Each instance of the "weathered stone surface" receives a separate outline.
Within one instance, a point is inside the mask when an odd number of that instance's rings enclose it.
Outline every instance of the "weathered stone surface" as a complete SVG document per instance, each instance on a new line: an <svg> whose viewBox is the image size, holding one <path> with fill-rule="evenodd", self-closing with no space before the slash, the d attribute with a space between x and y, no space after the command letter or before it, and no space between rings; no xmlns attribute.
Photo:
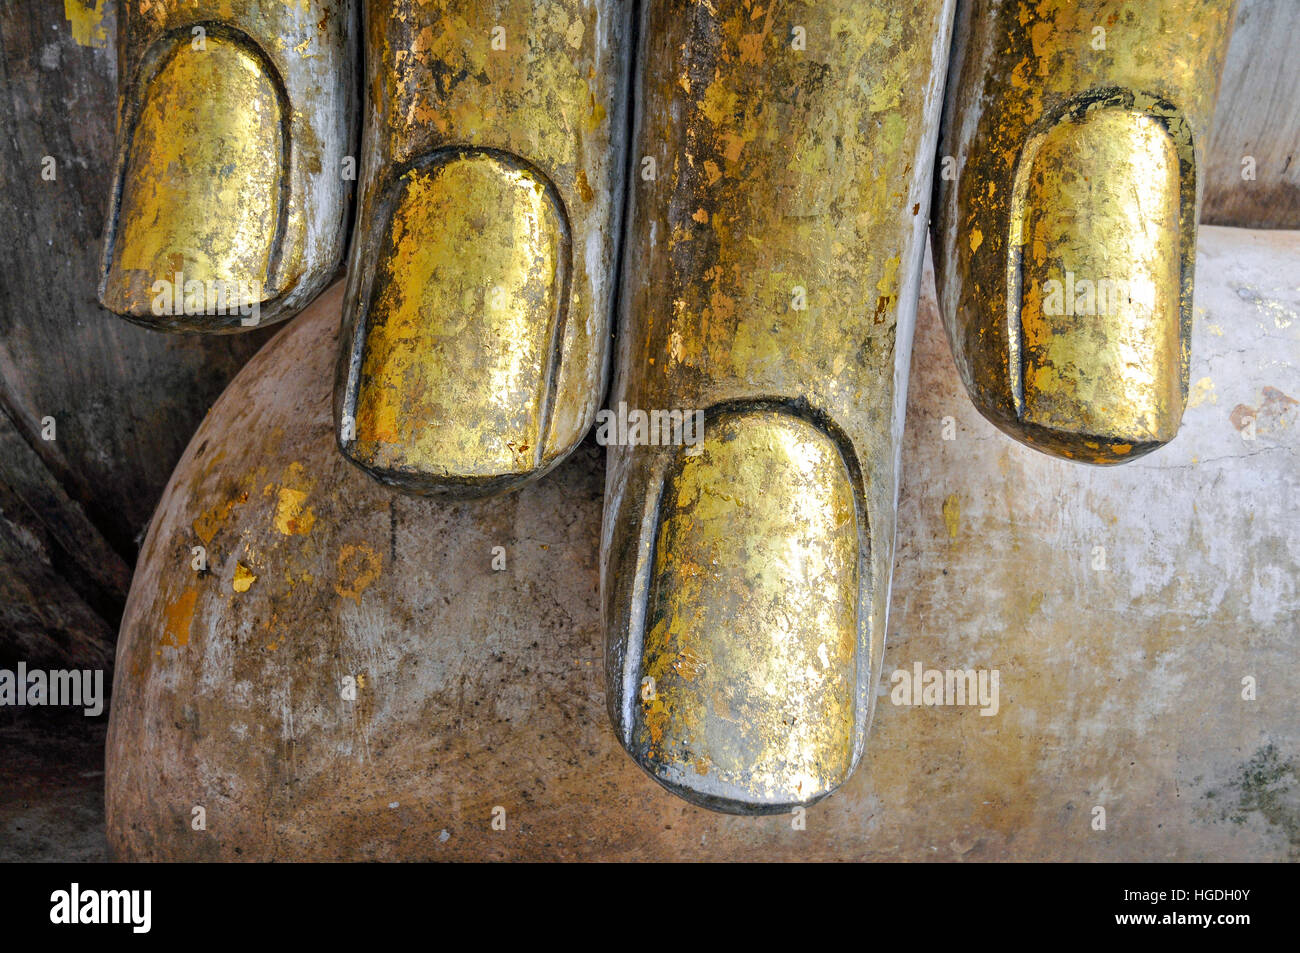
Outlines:
<svg viewBox="0 0 1300 953"><path fill-rule="evenodd" d="M1204 175L1205 189L1201 213L1201 222L1236 227L1300 229L1300 62L1295 53L1295 38L1300 27L1300 5L1291 0L1239 0L1235 27L1223 73Z"/></svg>
<svg viewBox="0 0 1300 953"><path fill-rule="evenodd" d="M331 437L329 384L340 295L337 286L250 363L209 414L172 478L147 538L121 632L108 751L108 838L119 858L449 858L1280 859L1300 857L1300 676L1296 673L1299 545L1296 404L1300 334L1300 234L1202 230L1191 398L1180 435L1167 447L1126 467L1092 468L1049 458L1009 441L981 419L963 394L928 291L921 309L913 368L886 677L862 768L836 793L808 810L803 831L787 816L734 818L693 807L661 790L622 753L604 714L597 587L602 452L590 442L553 476L514 495L455 505L399 496L372 481L338 455ZM891 671L930 668L998 670L999 712L985 718L976 707L905 707L889 704ZM206 546L210 571L191 570L192 546ZM1258 699L1242 700L1244 677L1257 679ZM506 570L492 571L494 546L506 548ZM506 809L506 830L491 829L495 806ZM1095 806L1106 808L1106 830L1092 830ZM205 808L206 830L192 829L195 806ZM346 677L354 678L355 700L341 698Z"/></svg>
<svg viewBox="0 0 1300 953"><path fill-rule="evenodd" d="M7 709L0 716L0 782L0 862L105 862L108 848L104 825L104 790L103 751L107 718L84 718L79 710L56 712L42 708L34 719L32 709Z"/></svg>

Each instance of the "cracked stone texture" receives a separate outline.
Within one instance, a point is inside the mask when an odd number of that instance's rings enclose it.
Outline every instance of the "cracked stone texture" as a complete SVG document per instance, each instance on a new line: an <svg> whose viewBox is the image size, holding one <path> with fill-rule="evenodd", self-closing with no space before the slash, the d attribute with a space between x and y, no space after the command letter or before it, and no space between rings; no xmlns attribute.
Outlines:
<svg viewBox="0 0 1300 953"><path fill-rule="evenodd" d="M787 816L740 819L689 806L659 788L622 752L605 717L597 595L602 453L590 440L555 475L512 496L454 505L396 495L349 466L334 449L328 408L339 301L337 286L255 358L212 409L177 468L151 525L121 628L108 751L108 841L118 858L375 858L1300 860L1300 707L1296 399L1300 397L1300 233L1201 229L1189 408L1174 443L1128 466L1100 469L1048 458L1003 438L972 409L955 374L927 278L913 356L892 606L879 705L861 768L837 793L807 810L803 831ZM891 672L923 668L998 670L999 710L989 718L974 707L907 707L890 704ZM205 546L209 569L192 570L194 546ZM494 546L505 547L507 569L491 570ZM205 808L206 830L193 830L194 807ZM505 808L505 831L490 825L496 807Z"/></svg>

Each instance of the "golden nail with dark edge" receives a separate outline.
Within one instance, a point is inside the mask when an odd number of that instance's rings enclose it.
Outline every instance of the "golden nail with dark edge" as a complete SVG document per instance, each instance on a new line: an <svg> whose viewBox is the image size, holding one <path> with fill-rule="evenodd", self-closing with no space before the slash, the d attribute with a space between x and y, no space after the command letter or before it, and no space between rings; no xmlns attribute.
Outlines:
<svg viewBox="0 0 1300 953"><path fill-rule="evenodd" d="M941 310L963 381L980 412L1017 440L1051 454L1097 464L1122 463L1155 449L1174 438L1186 403L1200 170L1236 5L1215 0L1080 0L993 0L965 6L954 48L966 51L962 61L953 63L940 154L950 173L938 178L933 240Z"/></svg>
<svg viewBox="0 0 1300 953"><path fill-rule="evenodd" d="M336 396L337 439L345 456L384 482L418 493L471 496L507 491L543 474L567 456L590 428L605 387L617 234L623 194L628 8L617 0L395 3L369 3L365 31L370 87L361 203L349 277Z"/></svg>
<svg viewBox="0 0 1300 953"><path fill-rule="evenodd" d="M307 0L299 5L252 0L190 3L165 0L151 4L125 4L122 10L118 178L110 204L99 291L101 305L130 321L161 330L237 331L289 317L314 297L332 276L342 256L353 134L353 6L350 0Z"/></svg>
<svg viewBox="0 0 1300 953"><path fill-rule="evenodd" d="M884 643L904 394L922 260L928 194L952 4L941 0L869 5L834 0L773 8L652 2L643 6L634 156L654 159L654 172L631 182L620 367L611 404L654 411L705 412L703 436L695 446L634 443L609 447L602 566L608 704L616 732L636 762L671 792L715 810L752 814L780 812L824 798L850 776L865 749Z"/></svg>

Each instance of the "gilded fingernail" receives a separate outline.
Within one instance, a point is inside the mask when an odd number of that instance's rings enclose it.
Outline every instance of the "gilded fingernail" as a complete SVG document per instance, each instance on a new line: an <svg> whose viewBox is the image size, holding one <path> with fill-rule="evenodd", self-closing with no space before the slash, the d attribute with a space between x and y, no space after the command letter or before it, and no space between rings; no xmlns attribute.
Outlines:
<svg viewBox="0 0 1300 953"><path fill-rule="evenodd" d="M183 42L161 58L125 131L128 141L100 294L101 303L111 311L143 322L169 326L218 327L240 324L240 306L270 298L283 202L281 191L286 169L285 110L269 65L252 46L222 35L209 35L201 51ZM213 315L209 322L185 315Z"/></svg>
<svg viewBox="0 0 1300 953"><path fill-rule="evenodd" d="M1173 439L1183 411L1182 230L1180 224L1180 166L1178 148L1161 120L1123 108L1104 108L1058 123L1043 135L1029 165L1019 220L1021 265L1018 324L1020 353L1011 357L1021 374L1019 418L1058 452L1094 462L1113 462Z"/></svg>
<svg viewBox="0 0 1300 953"><path fill-rule="evenodd" d="M644 767L678 794L715 808L771 812L816 799L834 789L852 770L854 748L859 544L857 515L849 474L836 443L821 430L800 418L776 411L754 411L718 417L706 431L700 452L681 456L663 491L646 615L631 749Z"/></svg>
<svg viewBox="0 0 1300 953"><path fill-rule="evenodd" d="M559 198L540 172L496 152L451 152L404 173L398 181L363 324L359 369L345 399L355 421L354 440L343 434L342 446L352 459L385 478L415 488L498 488L542 466L564 306L569 251L566 224Z"/></svg>

